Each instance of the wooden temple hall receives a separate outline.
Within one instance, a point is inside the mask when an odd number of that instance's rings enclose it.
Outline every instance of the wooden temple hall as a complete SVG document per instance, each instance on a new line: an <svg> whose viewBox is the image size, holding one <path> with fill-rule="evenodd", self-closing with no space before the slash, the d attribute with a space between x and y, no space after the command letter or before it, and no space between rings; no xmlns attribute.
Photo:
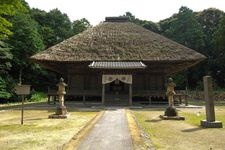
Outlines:
<svg viewBox="0 0 225 150"><path fill-rule="evenodd" d="M94 27L90 28L85 31L47 49L31 57L32 61L33 61L48 69L61 74L66 77L67 89L67 96L82 97L84 99L90 97L99 97L103 104L111 104L118 103L131 105L135 97L144 97L148 99L154 99L158 98L165 99L165 83L170 75L188 68L196 64L205 59L205 56L195 51L158 34L145 29L142 27L128 21L128 18L124 17L106 17L105 21Z"/></svg>

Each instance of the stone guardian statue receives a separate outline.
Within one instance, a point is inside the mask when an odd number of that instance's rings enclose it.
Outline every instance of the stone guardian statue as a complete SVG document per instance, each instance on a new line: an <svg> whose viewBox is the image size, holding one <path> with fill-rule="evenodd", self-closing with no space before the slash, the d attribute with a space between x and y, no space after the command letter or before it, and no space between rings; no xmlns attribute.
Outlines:
<svg viewBox="0 0 225 150"><path fill-rule="evenodd" d="M176 85L173 81L173 79L171 78L168 79L167 87L166 96L167 94L169 105L169 107L173 107L174 105L174 95L176 94L174 90L174 89Z"/></svg>
<svg viewBox="0 0 225 150"><path fill-rule="evenodd" d="M58 89L57 93L59 97L59 103L60 107L63 107L64 105L64 96L66 93L65 88L67 85L68 84L64 83L64 79L62 78L60 78L60 80L58 84L57 83Z"/></svg>

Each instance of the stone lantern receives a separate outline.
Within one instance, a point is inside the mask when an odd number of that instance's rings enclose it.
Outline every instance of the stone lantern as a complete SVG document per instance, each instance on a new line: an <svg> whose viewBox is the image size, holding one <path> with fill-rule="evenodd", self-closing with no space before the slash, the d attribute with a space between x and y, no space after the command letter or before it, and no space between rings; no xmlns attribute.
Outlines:
<svg viewBox="0 0 225 150"><path fill-rule="evenodd" d="M64 83L64 79L62 78L60 78L59 83L55 86L58 86L58 91L57 91L59 102L59 106L57 106L56 111L56 113L52 115L49 116L49 118L66 118L68 117L68 113L65 105L64 104L64 97L66 94L65 88L67 85L68 84Z"/></svg>

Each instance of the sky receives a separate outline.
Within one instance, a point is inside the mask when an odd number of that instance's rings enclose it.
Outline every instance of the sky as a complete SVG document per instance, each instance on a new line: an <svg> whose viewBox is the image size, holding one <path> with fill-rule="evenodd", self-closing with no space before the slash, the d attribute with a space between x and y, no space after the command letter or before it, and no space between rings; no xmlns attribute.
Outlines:
<svg viewBox="0 0 225 150"><path fill-rule="evenodd" d="M201 11L208 8L216 8L225 11L225 0L26 0L31 8L38 8L42 10L49 11L52 9L57 8L62 12L67 14L72 21L83 18L86 18L93 25L99 24L100 22L105 20L105 17L115 16L119 16L124 14L129 11L137 18L144 20L148 20L150 21L157 22L161 20L169 17L178 12L181 6L186 6L194 11Z"/></svg>

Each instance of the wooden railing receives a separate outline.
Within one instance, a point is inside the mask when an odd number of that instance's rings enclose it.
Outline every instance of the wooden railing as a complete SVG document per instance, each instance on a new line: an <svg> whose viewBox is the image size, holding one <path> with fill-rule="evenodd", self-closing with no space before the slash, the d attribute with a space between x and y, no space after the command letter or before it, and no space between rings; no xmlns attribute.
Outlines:
<svg viewBox="0 0 225 150"><path fill-rule="evenodd" d="M83 97L83 101L85 101L86 97L89 96L101 96L101 91L97 90L66 90L66 95L64 96L81 96ZM50 105L50 101L53 100L54 104L56 100L57 101L58 96L57 94L57 90L48 89L48 102Z"/></svg>
<svg viewBox="0 0 225 150"><path fill-rule="evenodd" d="M149 101L150 104L151 102L151 97L159 97L166 98L165 90L141 90L137 91L134 89L133 88L133 92L132 96L148 97ZM82 96L83 98L83 100L84 104L85 102L86 97L91 96L97 96L101 97L101 91L97 90L67 90L66 92L66 96ZM180 104L184 102L187 107L188 103L187 98L188 96L184 90L177 90L176 92L176 96L175 94L174 98L176 101L177 99ZM48 102L50 105L50 101L53 100L53 102L57 101L57 96L58 98L57 91L58 90L48 89Z"/></svg>

